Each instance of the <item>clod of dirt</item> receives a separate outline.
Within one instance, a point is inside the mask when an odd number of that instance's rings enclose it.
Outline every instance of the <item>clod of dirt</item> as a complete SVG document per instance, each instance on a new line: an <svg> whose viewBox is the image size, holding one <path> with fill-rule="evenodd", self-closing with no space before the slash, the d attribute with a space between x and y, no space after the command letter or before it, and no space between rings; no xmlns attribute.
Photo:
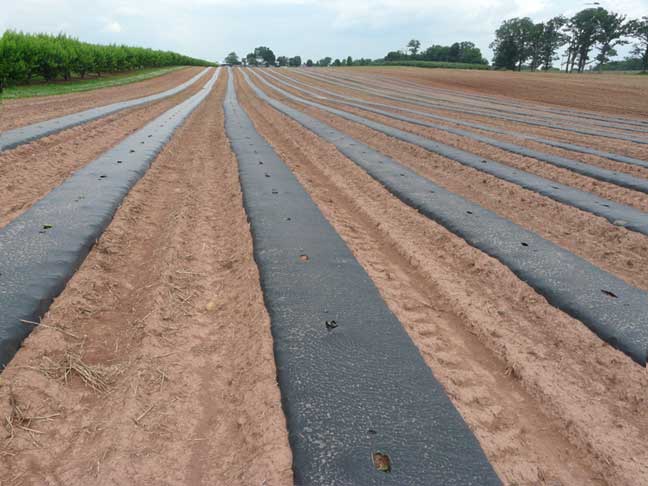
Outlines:
<svg viewBox="0 0 648 486"><path fill-rule="evenodd" d="M388 455L384 453L378 452L373 452L373 461L375 468L379 471L387 473L391 472L391 461Z"/></svg>

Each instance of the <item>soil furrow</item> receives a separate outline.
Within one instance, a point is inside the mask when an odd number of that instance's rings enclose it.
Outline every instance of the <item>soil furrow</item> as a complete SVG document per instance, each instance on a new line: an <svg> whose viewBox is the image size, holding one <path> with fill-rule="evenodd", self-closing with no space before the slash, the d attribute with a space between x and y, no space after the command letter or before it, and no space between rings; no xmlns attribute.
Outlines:
<svg viewBox="0 0 648 486"><path fill-rule="evenodd" d="M0 227L4 226L24 211L77 170L84 166L115 145L124 138L167 110L198 92L210 77L198 81L195 85L182 92L163 100L114 114L95 121L66 130L5 152L0 153Z"/></svg>
<svg viewBox="0 0 648 486"><path fill-rule="evenodd" d="M54 118L96 107L147 96L167 90L181 84L200 72L202 68L196 67L191 67L168 73L161 76L138 82L112 87L63 95L36 97L14 100L5 100L0 103L0 131L11 129Z"/></svg>
<svg viewBox="0 0 648 486"><path fill-rule="evenodd" d="M641 138L647 134L647 127L640 124L630 125L610 119L604 120L593 118L579 118L575 115L563 113L547 113L542 111L526 110L521 106L513 104L509 105L497 104L474 99L466 99L460 96L411 86L400 81L391 80L387 82L379 79L359 79L353 76L327 73L320 79L332 79L360 87L365 86L373 88L394 90L404 95L408 95L442 105L470 110L474 109L487 115L511 115L522 120L546 122L568 127L574 125L594 130L605 129L602 131Z"/></svg>
<svg viewBox="0 0 648 486"><path fill-rule="evenodd" d="M276 379L269 323L252 254L252 244L240 194L237 165L224 136L222 107L226 76L222 75L213 93L190 117L128 196L106 232L43 320L44 325L64 328L67 335L50 327L35 330L3 374L0 392L3 416L11 416L10 396L28 415L50 418L31 422L31 428L42 433L33 436L16 422L12 438L2 439L2 476L27 484L59 483L68 484L288 484L292 478L291 457ZM79 360L104 381L101 392L90 389L78 375ZM67 356L81 356L65 381L61 379Z"/></svg>
<svg viewBox="0 0 648 486"><path fill-rule="evenodd" d="M489 258L403 204L331 146L254 97L244 83L239 83L241 98L257 126L291 168L376 283L384 299L407 328L437 378L441 380L484 447L485 451L507 484L531 484L554 481L570 484L588 483L633 484L639 477L648 477L642 438L647 426L642 409L646 373L621 354L603 344L581 324L553 308L495 260ZM519 387L517 392L505 391L507 386ZM473 379L477 372L486 382ZM514 413L527 402L523 413ZM470 333L474 340L462 338ZM559 444L570 443L564 450Z"/></svg>
<svg viewBox="0 0 648 486"><path fill-rule="evenodd" d="M582 135L546 128L534 127L518 123L507 122L485 116L478 116L465 113L445 111L402 101L400 105L448 118L487 125L496 128L552 139L563 142L586 146L631 157L635 157L644 160L648 160L648 147L619 140ZM311 77L305 77L299 72L289 71L290 75L301 81L316 86L342 92L371 101L376 101L377 94L363 92L360 88L353 90L323 81L319 82ZM388 96L400 98L398 91L384 90L379 92ZM387 99L387 103L394 104L395 100Z"/></svg>

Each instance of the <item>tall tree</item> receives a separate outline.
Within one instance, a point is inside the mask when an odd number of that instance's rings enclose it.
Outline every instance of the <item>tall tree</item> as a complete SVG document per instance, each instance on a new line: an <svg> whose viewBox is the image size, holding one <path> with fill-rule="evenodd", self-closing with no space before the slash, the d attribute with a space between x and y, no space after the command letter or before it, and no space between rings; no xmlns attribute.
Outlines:
<svg viewBox="0 0 648 486"><path fill-rule="evenodd" d="M646 73L648 70L648 16L645 16L640 19L634 20L631 21L628 29L629 35L638 41L633 50L632 53L642 59L642 72Z"/></svg>
<svg viewBox="0 0 648 486"><path fill-rule="evenodd" d="M327 67L331 64L332 60L332 58L327 56L327 57L324 58L318 61L317 65L321 67Z"/></svg>
<svg viewBox="0 0 648 486"><path fill-rule="evenodd" d="M263 46L255 48L254 53L255 57L270 66L274 66L276 61L275 55L270 48Z"/></svg>
<svg viewBox="0 0 648 486"><path fill-rule="evenodd" d="M630 42L624 38L629 32L628 26L625 22L627 16L612 12L607 12L599 17L599 34L597 38L599 45L599 53L596 58L599 63L598 68L602 69L603 65L609 62L611 56L617 55L615 47L620 45L624 45Z"/></svg>
<svg viewBox="0 0 648 486"><path fill-rule="evenodd" d="M562 16L557 16L544 23L542 41L541 56L540 58L542 69L546 71L550 69L554 60L558 58L556 54L558 50L567 43L568 37L561 31L568 20Z"/></svg>
<svg viewBox="0 0 648 486"><path fill-rule="evenodd" d="M333 62L333 66L338 67L340 67L342 64L340 60L336 58Z"/></svg>
<svg viewBox="0 0 648 486"><path fill-rule="evenodd" d="M352 66L353 64L353 60L351 56L348 56L346 60L346 65L348 66Z"/></svg>
<svg viewBox="0 0 648 486"><path fill-rule="evenodd" d="M287 66L288 64L288 58L285 56L279 56L277 59L277 63L280 67Z"/></svg>
<svg viewBox="0 0 648 486"><path fill-rule="evenodd" d="M227 64L232 65L236 65L240 64L239 58L236 52L230 52L226 57L224 61Z"/></svg>
<svg viewBox="0 0 648 486"><path fill-rule="evenodd" d="M529 17L523 18L516 18L505 20L502 24L496 31L496 38L490 46L494 51L494 65L499 68L514 69L521 70L524 63L530 57L531 51L531 42L532 34L535 30L535 26Z"/></svg>
<svg viewBox="0 0 648 486"><path fill-rule="evenodd" d="M255 53L248 53L246 56L247 65L252 66L258 66L259 62L258 64L257 55L256 57Z"/></svg>
<svg viewBox="0 0 648 486"><path fill-rule="evenodd" d="M407 47L413 57L414 57L418 54L421 44L419 40L413 39L408 42Z"/></svg>
<svg viewBox="0 0 648 486"><path fill-rule="evenodd" d="M306 63L306 66L309 67L313 67L313 61L310 59L308 59Z"/></svg>
<svg viewBox="0 0 648 486"><path fill-rule="evenodd" d="M570 41L568 50L567 71L572 72L576 66L577 72L583 72L586 66L591 63L590 54L601 34L601 18L606 16L609 13L603 7L585 9L579 12L572 17L567 24L567 29L570 36Z"/></svg>
<svg viewBox="0 0 648 486"><path fill-rule="evenodd" d="M302 60L300 56L296 56L289 59L289 66L294 67L300 67L302 64Z"/></svg>

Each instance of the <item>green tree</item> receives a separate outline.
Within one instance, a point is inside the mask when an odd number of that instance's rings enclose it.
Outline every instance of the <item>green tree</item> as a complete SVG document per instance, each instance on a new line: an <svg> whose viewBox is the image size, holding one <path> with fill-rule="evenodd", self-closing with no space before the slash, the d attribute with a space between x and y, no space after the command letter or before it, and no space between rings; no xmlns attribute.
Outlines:
<svg viewBox="0 0 648 486"><path fill-rule="evenodd" d="M330 66L331 62L332 62L332 58L327 56L327 57L324 58L318 61L317 65L321 67L326 67Z"/></svg>
<svg viewBox="0 0 648 486"><path fill-rule="evenodd" d="M624 45L630 42L624 38L629 34L629 25L625 23L626 17L627 16L612 12L607 12L599 17L599 34L597 38L599 45L599 54L595 57L599 64L599 70L609 61L611 56L617 55L615 47L620 45Z"/></svg>
<svg viewBox="0 0 648 486"><path fill-rule="evenodd" d="M313 67L313 61L310 59L308 59L306 63L306 66L309 67Z"/></svg>
<svg viewBox="0 0 648 486"><path fill-rule="evenodd" d="M246 56L246 61L248 66L258 66L259 63L256 55L254 54L256 53L248 53Z"/></svg>
<svg viewBox="0 0 648 486"><path fill-rule="evenodd" d="M268 65L274 66L276 61L275 55L269 47L261 46L254 49L254 54L257 59L260 59Z"/></svg>
<svg viewBox="0 0 648 486"><path fill-rule="evenodd" d="M516 18L505 20L502 24L496 31L496 38L490 46L494 51L494 65L499 68L512 69L521 70L523 65L531 55L532 51L532 42L533 34L536 29L535 24L527 17L523 18Z"/></svg>
<svg viewBox="0 0 648 486"><path fill-rule="evenodd" d="M346 60L346 65L348 66L352 66L353 64L353 60L351 56L348 56Z"/></svg>
<svg viewBox="0 0 648 486"><path fill-rule="evenodd" d="M540 59L540 64L543 70L548 71L552 66L553 61L558 58L556 54L558 50L567 43L568 37L561 31L568 20L562 16L557 16L543 23L542 43Z"/></svg>
<svg viewBox="0 0 648 486"><path fill-rule="evenodd" d="M333 62L333 66L338 67L340 67L342 64L340 60L341 59L335 59Z"/></svg>
<svg viewBox="0 0 648 486"><path fill-rule="evenodd" d="M632 20L629 24L628 31L628 35L637 40L633 50L633 54L641 58L642 62L642 72L646 73L648 70L648 16L645 16L640 19Z"/></svg>
<svg viewBox="0 0 648 486"><path fill-rule="evenodd" d="M413 57L416 57L420 49L421 44L419 40L413 39L408 42L407 47Z"/></svg>
<svg viewBox="0 0 648 486"><path fill-rule="evenodd" d="M601 22L602 18L608 16L608 11L601 7L585 9L574 15L568 22L566 27L570 37L568 50L567 67L567 72L573 72L574 68L579 72L583 72L586 66L592 62L590 59L590 53L596 44L602 33Z"/></svg>
<svg viewBox="0 0 648 486"><path fill-rule="evenodd" d="M228 54L224 60L225 63L231 65L236 65L240 64L240 61L238 55L233 51Z"/></svg>
<svg viewBox="0 0 648 486"><path fill-rule="evenodd" d="M302 64L302 60L300 56L296 56L289 59L289 66L296 67L300 67Z"/></svg>
<svg viewBox="0 0 648 486"><path fill-rule="evenodd" d="M277 63L280 67L287 66L288 64L288 58L285 56L279 56L277 59Z"/></svg>

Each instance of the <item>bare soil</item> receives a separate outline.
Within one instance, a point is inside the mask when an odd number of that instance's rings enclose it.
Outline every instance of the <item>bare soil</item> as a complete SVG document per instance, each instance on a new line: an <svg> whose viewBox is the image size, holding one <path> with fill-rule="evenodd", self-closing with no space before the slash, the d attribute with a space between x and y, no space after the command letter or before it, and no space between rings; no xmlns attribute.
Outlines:
<svg viewBox="0 0 648 486"><path fill-rule="evenodd" d="M468 92L493 94L508 98L512 98L580 109L640 118L648 116L648 80L646 76L619 74L591 74L541 73L411 68L354 67L342 69L351 73L362 72L370 76L376 73L400 79L410 80L428 86L463 90Z"/></svg>
<svg viewBox="0 0 648 486"><path fill-rule="evenodd" d="M127 110L39 139L33 142L0 153L0 227L4 226L61 183L75 171L84 166L165 111L199 91L208 78L203 78L186 90L166 99Z"/></svg>
<svg viewBox="0 0 648 486"><path fill-rule="evenodd" d="M118 86L63 95L36 97L13 100L5 100L0 102L0 130L6 130L81 111L91 108L142 97L168 90L190 79L204 68L190 67L142 81Z"/></svg>
<svg viewBox="0 0 648 486"><path fill-rule="evenodd" d="M0 431L0 475L3 484L19 485L64 484L74 485L153 484L285 485L291 483L291 457L277 383L269 324L252 253L252 244L241 196L236 162L224 136L222 105L226 74L205 103L192 115L126 199L109 228L42 322L47 326L34 332L0 378L0 416L11 418ZM77 370L82 369L105 384L98 390L92 389Z"/></svg>
<svg viewBox="0 0 648 486"><path fill-rule="evenodd" d="M648 427L643 389L648 383L647 372L604 343L579 322L554 308L500 264L397 200L335 148L259 101L241 82L240 98L253 117L258 128L287 162L375 282L388 305L400 319L430 367L480 441L485 452L506 484L634 484L648 481L648 457L642 442Z"/></svg>
<svg viewBox="0 0 648 486"><path fill-rule="evenodd" d="M242 203L237 163L225 136L222 104L228 75L224 71L212 94L187 120L126 199L95 248L0 378L0 485L60 484L278 485L292 484L291 455L276 375L269 320L253 256L250 229ZM648 485L648 396L648 372L599 339L580 322L559 311L502 265L398 200L336 148L267 105L235 74L238 96L259 132L269 141L361 263L476 436L505 485ZM537 233L636 286L648 290L648 238L434 154L319 110L283 100L386 154L425 177ZM190 92L54 135L0 155L0 227L8 223L69 175L202 85ZM595 76L530 75L429 70L354 68L352 74L372 73L442 87L578 107L598 98L608 82ZM362 115L648 210L648 197L437 130L423 128L362 112ZM534 133L640 157L646 149L593 137L530 129ZM620 106L639 105L623 114L645 114L635 81L620 81ZM386 100L312 80L292 71L285 71L303 81L370 100ZM554 149L582 161L610 168L618 166L601 158ZM585 108L611 114L602 98ZM566 92L582 90L573 100L555 90L565 80ZM502 123L508 129L519 130L521 125ZM548 88L533 84L546 78ZM274 98L282 97L256 83ZM445 112L453 118L473 118ZM647 172L626 170L640 177Z"/></svg>

